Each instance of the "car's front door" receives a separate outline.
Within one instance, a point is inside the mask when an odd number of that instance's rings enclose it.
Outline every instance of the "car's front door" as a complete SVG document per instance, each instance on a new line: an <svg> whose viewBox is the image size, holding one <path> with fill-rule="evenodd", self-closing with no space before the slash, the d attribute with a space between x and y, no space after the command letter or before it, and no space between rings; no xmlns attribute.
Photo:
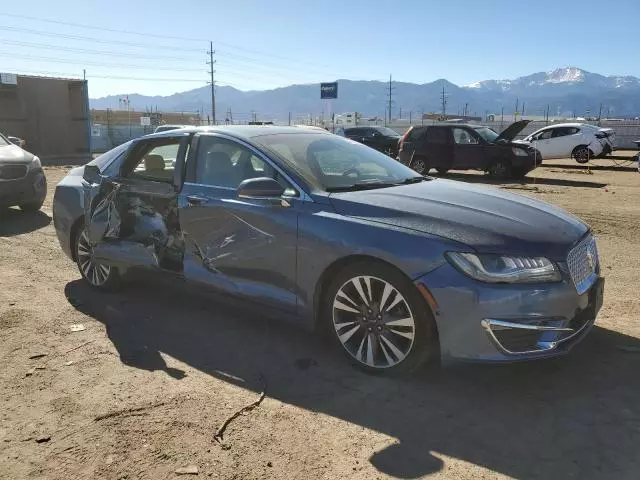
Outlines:
<svg viewBox="0 0 640 480"><path fill-rule="evenodd" d="M550 128L540 132L532 137L532 144L541 154L543 159L547 159L556 158L555 148L552 138L554 134L554 128Z"/></svg>
<svg viewBox="0 0 640 480"><path fill-rule="evenodd" d="M297 306L296 269L298 214L301 191L288 180L285 174L264 155L249 145L220 134L203 134L195 137L187 163L187 176L178 199L179 219L185 243L183 270L186 278L206 284L224 292L242 295L273 307L293 311ZM286 189L282 198L239 198L237 188L243 180L261 177L274 178Z"/></svg>
<svg viewBox="0 0 640 480"><path fill-rule="evenodd" d="M119 170L111 176L96 175L93 179L83 179L85 194L85 228L93 248L94 258L103 263L125 267L150 267L176 271L181 271L183 250L177 215L177 187L179 183L180 171L189 143L189 135L138 140L130 149Z"/></svg>
<svg viewBox="0 0 640 480"><path fill-rule="evenodd" d="M453 141L453 169L458 169L479 168L483 169L486 167L484 146L476 132L471 129L464 127L456 127L452 129Z"/></svg>

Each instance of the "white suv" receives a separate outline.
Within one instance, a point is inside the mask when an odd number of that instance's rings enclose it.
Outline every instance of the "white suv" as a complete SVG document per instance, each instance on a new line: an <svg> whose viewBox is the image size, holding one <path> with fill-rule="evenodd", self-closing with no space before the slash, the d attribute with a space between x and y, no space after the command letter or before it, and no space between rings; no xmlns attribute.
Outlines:
<svg viewBox="0 0 640 480"><path fill-rule="evenodd" d="M602 128L593 125L578 123L566 123L553 125L537 130L519 142L530 144L540 152L542 159L548 159L572 157L579 163L585 163L593 158L606 155L612 152L616 147L614 130L609 128Z"/></svg>

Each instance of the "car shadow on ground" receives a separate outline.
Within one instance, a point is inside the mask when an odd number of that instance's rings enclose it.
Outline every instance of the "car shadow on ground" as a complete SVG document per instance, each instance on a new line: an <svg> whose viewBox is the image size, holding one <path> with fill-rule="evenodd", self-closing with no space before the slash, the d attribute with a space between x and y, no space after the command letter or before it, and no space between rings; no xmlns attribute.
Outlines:
<svg viewBox="0 0 640 480"><path fill-rule="evenodd" d="M16 208L0 209L0 237L8 237L32 232L45 227L51 222L51 217L42 211L32 212L24 212Z"/></svg>
<svg viewBox="0 0 640 480"><path fill-rule="evenodd" d="M526 177L522 179L498 179L492 178L487 175L479 175L471 173L450 172L445 175L441 175L438 177L443 178L471 183L476 183L496 185L527 185L534 184L538 185L559 186L594 188L602 188L607 186L607 184L598 182L576 180L548 178L532 178Z"/></svg>
<svg viewBox="0 0 640 480"><path fill-rule="evenodd" d="M570 170L585 171L589 170L604 171L622 171L637 172L637 163L632 158L626 159L619 158L614 161L622 162L633 161L632 166L626 165L615 165L613 158L610 165L580 164L577 163L573 164L556 164L546 162L538 167L549 168L565 170Z"/></svg>
<svg viewBox="0 0 640 480"><path fill-rule="evenodd" d="M426 370L410 378L394 379L363 374L351 368L341 354L312 335L282 322L276 322L242 311L228 303L151 283L125 285L125 293L98 293L79 280L68 283L64 290L71 305L105 325L108 337L118 351L122 363L145 370L162 370L179 380L186 372L168 368L161 352L209 375L259 393L261 389L260 374L267 378L267 396L311 411L323 413L398 439L394 444L373 453L368 461L382 473L401 478L415 478L444 469L440 455L457 458L515 478L635 478L640 468L640 340L598 326L566 358L505 365L462 365Z"/></svg>

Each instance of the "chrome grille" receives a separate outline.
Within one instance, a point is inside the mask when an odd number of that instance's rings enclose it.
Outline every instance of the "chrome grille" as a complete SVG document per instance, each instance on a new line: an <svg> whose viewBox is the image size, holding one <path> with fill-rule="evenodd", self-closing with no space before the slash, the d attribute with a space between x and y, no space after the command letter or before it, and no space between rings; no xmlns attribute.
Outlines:
<svg viewBox="0 0 640 480"><path fill-rule="evenodd" d="M4 165L0 167L0 180L11 180L20 179L26 176L27 172L27 165Z"/></svg>
<svg viewBox="0 0 640 480"><path fill-rule="evenodd" d="M599 261L595 237L589 235L570 251L567 257L567 265L578 294L582 294L588 290L597 278L599 267Z"/></svg>

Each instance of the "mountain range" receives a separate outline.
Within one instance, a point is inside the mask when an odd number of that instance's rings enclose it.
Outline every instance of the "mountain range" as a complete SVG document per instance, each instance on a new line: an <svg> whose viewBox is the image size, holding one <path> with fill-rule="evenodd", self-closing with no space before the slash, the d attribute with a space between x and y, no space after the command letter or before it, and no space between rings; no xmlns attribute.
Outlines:
<svg viewBox="0 0 640 480"><path fill-rule="evenodd" d="M519 112L524 104L525 115L543 115L548 107L551 116L597 116L602 105L602 115L621 117L637 116L640 112L640 79L632 76L604 76L574 67L566 67L547 72L540 72L510 80L486 80L460 86L443 79L423 84L396 82L392 84L393 117L415 115L425 112L441 112L443 87L445 93L447 113L462 114L465 108L469 115L483 116L487 113L513 113L517 102ZM224 119L230 109L234 120L248 120L255 114L257 119L286 120L290 113L295 121L301 116L320 115L325 106L320 97L319 84L302 84L267 90L242 91L229 86L217 86L216 91L216 105L219 121ZM160 111L209 112L211 108L210 87L203 87L167 96L146 96L129 92L90 100L91 109L119 109L119 100L127 94L134 110L156 109ZM332 101L331 110L336 113L357 111L366 116L384 116L388 100L389 82L341 80L339 82L338 99Z"/></svg>

